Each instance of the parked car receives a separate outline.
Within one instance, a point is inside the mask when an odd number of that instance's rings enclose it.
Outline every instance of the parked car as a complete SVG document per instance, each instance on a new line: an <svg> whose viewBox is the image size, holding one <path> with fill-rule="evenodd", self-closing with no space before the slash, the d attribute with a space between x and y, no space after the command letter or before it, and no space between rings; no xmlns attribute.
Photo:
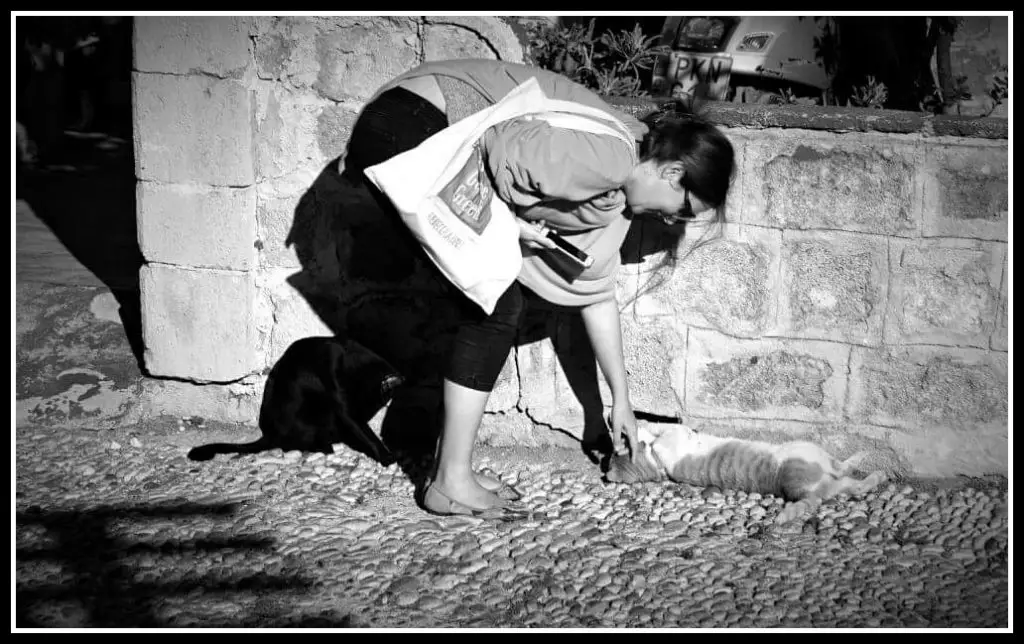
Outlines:
<svg viewBox="0 0 1024 644"><path fill-rule="evenodd" d="M834 32L829 20L795 16L669 16L664 23L660 44L667 47L669 53L660 55L653 68L652 91L655 95L675 95L699 93L708 99L741 102L783 102L783 95L791 95L805 102L822 102L823 94L830 84L823 57L828 55L828 34Z"/></svg>

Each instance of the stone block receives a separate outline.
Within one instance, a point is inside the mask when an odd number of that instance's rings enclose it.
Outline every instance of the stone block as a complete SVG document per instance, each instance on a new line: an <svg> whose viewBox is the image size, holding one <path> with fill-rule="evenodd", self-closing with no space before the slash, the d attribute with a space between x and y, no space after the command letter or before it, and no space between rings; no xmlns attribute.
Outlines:
<svg viewBox="0 0 1024 644"><path fill-rule="evenodd" d="M143 341L145 345L144 359L147 370L152 376L177 378L205 382L225 382L239 379L262 367L256 351L254 328L254 308L255 286L250 274L205 269L192 270L161 264L147 264L140 270Z"/></svg>
<svg viewBox="0 0 1024 644"><path fill-rule="evenodd" d="M331 105L307 92L292 89L281 83L260 83L255 92L255 131L254 135L255 171L258 180L279 182L296 173L314 177L329 160L320 144L323 138L328 145L328 151L333 152L338 145L338 155L347 143L348 135L340 125L340 118L346 111ZM340 137L340 141L326 141L332 132Z"/></svg>
<svg viewBox="0 0 1024 644"><path fill-rule="evenodd" d="M635 310L638 317L657 316L670 316L686 324L713 328L730 335L756 337L766 332L775 322L780 254L781 232L757 227L728 224L723 227L721 238L695 248L691 242L684 242L675 253L676 259L666 262L665 256L648 258L640 269L639 290L645 294L637 300Z"/></svg>
<svg viewBox="0 0 1024 644"><path fill-rule="evenodd" d="M941 240L902 241L892 240L890 251L890 287L885 336L887 344L920 343L980 347L987 348L990 344L990 336L995 330L999 297L999 284L1005 246L1000 243L945 239Z"/></svg>
<svg viewBox="0 0 1024 644"><path fill-rule="evenodd" d="M910 237L916 236L920 226L921 183L916 169L918 152L913 146L897 144L869 135L812 135L801 132L763 136L749 141L744 150L739 218L741 222L791 229L830 229Z"/></svg>
<svg viewBox="0 0 1024 644"><path fill-rule="evenodd" d="M316 124L316 139L320 154L322 158L332 160L342 155L346 150L358 114L357 110L351 107L339 105L325 105L317 117Z"/></svg>
<svg viewBox="0 0 1024 644"><path fill-rule="evenodd" d="M1008 280L1009 280L1007 259L1004 253L1001 283L1001 289L999 311L996 328L993 334L990 348L1001 351L1008 351L1008 331L1009 327L1008 318L1008 310L1009 306L1008 297Z"/></svg>
<svg viewBox="0 0 1024 644"><path fill-rule="evenodd" d="M622 328L623 350L631 401L635 410L666 416L677 417L682 413L685 388L686 344L687 328L673 318L665 317L641 319L623 315L621 322Z"/></svg>
<svg viewBox="0 0 1024 644"><path fill-rule="evenodd" d="M516 350L516 358L519 376L520 395L519 408L535 423L549 425L567 432L579 439L583 433L583 407L574 393L551 340L546 338L541 340L521 345ZM576 341L587 341L578 337Z"/></svg>
<svg viewBox="0 0 1024 644"><path fill-rule="evenodd" d="M260 352L264 360L263 367L268 369L274 365L293 342L306 337L319 336L334 336L333 332L317 314L308 301L286 281L286 271L270 271L263 274L257 284L257 294L254 313L257 336L260 340Z"/></svg>
<svg viewBox="0 0 1024 644"><path fill-rule="evenodd" d="M239 189L177 184L168 184L140 181L137 185L137 214L140 249L147 261L187 266L247 270L255 264L255 231L256 195L253 187Z"/></svg>
<svg viewBox="0 0 1024 644"><path fill-rule="evenodd" d="M497 60L498 54L488 41L479 34L460 26L445 24L429 24L424 27L424 40L425 62L453 59L474 58Z"/></svg>
<svg viewBox="0 0 1024 644"><path fill-rule="evenodd" d="M580 449L578 439L555 428L535 423L527 414L514 411L506 413L485 413L478 432L478 444L517 449L532 448Z"/></svg>
<svg viewBox="0 0 1024 644"><path fill-rule="evenodd" d="M882 340L888 265L887 241L882 237L852 233L805 231L785 231L782 244L782 271L783 295L780 299L779 335L839 341L877 346Z"/></svg>
<svg viewBox="0 0 1024 644"><path fill-rule="evenodd" d="M418 19L411 16L345 16L303 17L256 17L254 32L256 68L258 77L267 80L278 80L293 88L310 89L333 101L365 102L385 82L416 65L421 48Z"/></svg>
<svg viewBox="0 0 1024 644"><path fill-rule="evenodd" d="M276 17L263 16L254 18L254 53L257 75L260 79L281 81L296 87L310 87L315 83L319 69L319 63L316 50L316 39L319 29L315 21L305 17L292 16Z"/></svg>
<svg viewBox="0 0 1024 644"><path fill-rule="evenodd" d="M955 237L1007 241L1009 209L1008 151L1004 141L1000 146L929 146L923 167L924 187L924 226L923 233L925 237Z"/></svg>
<svg viewBox="0 0 1024 644"><path fill-rule="evenodd" d="M324 97L334 101L366 101L386 82L415 66L419 61L419 43L417 37L417 27L413 19L399 16L337 18L321 26L315 42L315 54L319 64L317 78L312 87Z"/></svg>
<svg viewBox="0 0 1024 644"><path fill-rule="evenodd" d="M485 411L492 413L510 413L516 411L520 400L520 387L517 364L516 353L517 349L513 348L505 362L489 398Z"/></svg>
<svg viewBox="0 0 1024 644"><path fill-rule="evenodd" d="M747 340L726 336L716 332L690 328L686 358L685 392L686 408L689 414L700 417L770 418L812 421L828 421L841 419L846 392L849 348L839 344L807 340L779 340L773 339Z"/></svg>
<svg viewBox="0 0 1024 644"><path fill-rule="evenodd" d="M288 240L294 220L296 208L302 196L290 196L284 197L260 193L256 201L257 239L256 244L258 251L260 269L287 268L301 268L301 263L294 247L288 244Z"/></svg>
<svg viewBox="0 0 1024 644"><path fill-rule="evenodd" d="M976 428L985 427L1006 430L1008 406L1007 354L987 351L928 346L876 349L854 347L851 359L851 388L848 414L851 419L884 426L918 430L938 427L959 432L973 432Z"/></svg>
<svg viewBox="0 0 1024 644"><path fill-rule="evenodd" d="M169 183L202 183L220 186L242 187L254 183L251 93L242 83L230 80L220 80L206 76L177 76L162 74L135 73L133 82L136 174L139 180Z"/></svg>
<svg viewBox="0 0 1024 644"><path fill-rule="evenodd" d="M456 58L484 58L515 62L522 62L529 45L509 23L510 17L484 16L429 16L424 16L423 45L426 62Z"/></svg>
<svg viewBox="0 0 1024 644"><path fill-rule="evenodd" d="M886 432L886 442L905 464L905 469L914 476L925 478L949 478L959 476L986 476L994 474L1008 476L1009 452L1007 429L966 433L954 427L929 426L915 431L890 430Z"/></svg>
<svg viewBox="0 0 1024 644"><path fill-rule="evenodd" d="M155 72L181 75L202 74L220 77L241 77L250 62L250 33L252 17L244 16L139 16L134 19L134 68L141 72Z"/></svg>
<svg viewBox="0 0 1024 644"><path fill-rule="evenodd" d="M138 396L139 420L144 421L158 416L195 417L226 423L236 423L251 426L254 440L260 435L257 426L266 379L266 375L251 375L241 381L228 384L208 384L151 378L143 379L141 387L142 391Z"/></svg>

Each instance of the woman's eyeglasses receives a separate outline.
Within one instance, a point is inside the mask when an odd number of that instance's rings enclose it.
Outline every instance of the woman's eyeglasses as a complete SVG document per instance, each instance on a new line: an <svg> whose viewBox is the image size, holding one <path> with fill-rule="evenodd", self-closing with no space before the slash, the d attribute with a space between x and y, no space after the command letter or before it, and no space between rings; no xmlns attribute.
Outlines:
<svg viewBox="0 0 1024 644"><path fill-rule="evenodd" d="M691 202L689 189L684 187L685 191L683 205L676 216L685 219L692 219L696 217L695 213L693 211Z"/></svg>
<svg viewBox="0 0 1024 644"><path fill-rule="evenodd" d="M693 211L690 196L690 190L684 186L684 198L682 206L676 213L669 215L662 215L661 218L666 225L672 225L683 221L696 219L696 215Z"/></svg>

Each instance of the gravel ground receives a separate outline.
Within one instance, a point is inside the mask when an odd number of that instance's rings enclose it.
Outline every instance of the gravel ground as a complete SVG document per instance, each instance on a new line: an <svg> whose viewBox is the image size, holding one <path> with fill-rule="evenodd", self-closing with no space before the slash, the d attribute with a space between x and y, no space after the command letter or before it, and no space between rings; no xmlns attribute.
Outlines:
<svg viewBox="0 0 1024 644"><path fill-rule="evenodd" d="M75 430L23 427L16 429L16 627L220 627L525 628L1008 627L1008 507L1005 481L972 480L954 485L891 484L862 499L832 499L812 518L777 528L772 522L782 503L772 497L707 491L666 483L619 486L602 484L598 469L577 451L482 448L478 460L526 493L525 503L537 510L533 521L507 524L427 515L413 503L413 481L422 475L423 463L385 468L341 446L333 456L272 452L193 463L184 456L190 447L212 441L254 439L256 432L170 418L116 430Z"/></svg>

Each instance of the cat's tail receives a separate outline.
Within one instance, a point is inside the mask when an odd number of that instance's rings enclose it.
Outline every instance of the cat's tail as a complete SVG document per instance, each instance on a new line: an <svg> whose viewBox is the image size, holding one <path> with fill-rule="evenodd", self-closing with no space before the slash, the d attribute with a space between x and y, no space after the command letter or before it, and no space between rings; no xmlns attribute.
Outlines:
<svg viewBox="0 0 1024 644"><path fill-rule="evenodd" d="M248 454L257 453L268 449L272 447L266 437L261 437L255 441L248 443L239 444L227 443L212 443L196 447L189 451L188 458L194 461L207 461L212 459L219 454Z"/></svg>

